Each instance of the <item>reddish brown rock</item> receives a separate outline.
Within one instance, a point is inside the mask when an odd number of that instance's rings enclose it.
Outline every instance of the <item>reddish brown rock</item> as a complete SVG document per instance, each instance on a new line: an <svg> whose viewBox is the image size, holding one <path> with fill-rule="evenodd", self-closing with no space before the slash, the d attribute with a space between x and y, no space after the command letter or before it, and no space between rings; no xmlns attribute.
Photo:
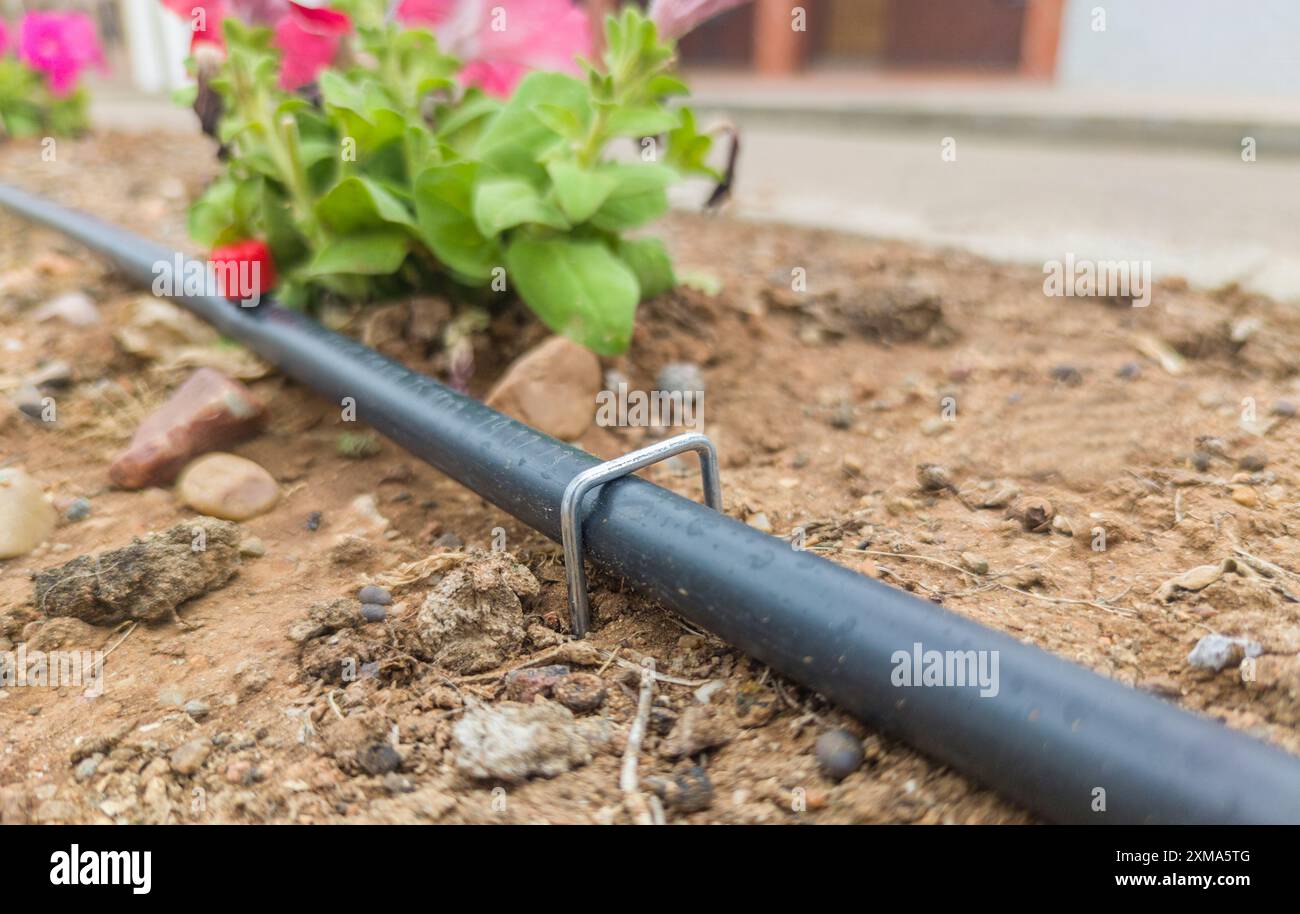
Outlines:
<svg viewBox="0 0 1300 914"><path fill-rule="evenodd" d="M161 407L142 422L127 449L114 460L109 470L110 479L117 486L130 489L170 483L190 459L206 452L222 448L256 433L265 417L265 408L245 386L209 368L200 368Z"/></svg>
<svg viewBox="0 0 1300 914"><path fill-rule="evenodd" d="M573 440L581 436L591 424L596 409L596 395L601 390L602 377L599 359L587 349L563 337L551 337L513 362L485 400L488 405L556 438Z"/></svg>

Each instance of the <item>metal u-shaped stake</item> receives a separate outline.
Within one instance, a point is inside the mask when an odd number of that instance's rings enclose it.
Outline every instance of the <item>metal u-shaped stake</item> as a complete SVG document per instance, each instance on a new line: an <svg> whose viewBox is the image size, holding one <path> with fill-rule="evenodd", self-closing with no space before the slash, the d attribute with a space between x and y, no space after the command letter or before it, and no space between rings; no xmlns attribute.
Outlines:
<svg viewBox="0 0 1300 914"><path fill-rule="evenodd" d="M686 433L635 451L582 472L573 478L564 491L561 503L561 532L573 632L576 637L585 637L590 620L587 580L584 564L582 525L579 509L587 493L604 484L676 455L689 451L698 452L701 467L705 504L718 512L722 511L720 476L716 450L710 440L701 433Z"/></svg>

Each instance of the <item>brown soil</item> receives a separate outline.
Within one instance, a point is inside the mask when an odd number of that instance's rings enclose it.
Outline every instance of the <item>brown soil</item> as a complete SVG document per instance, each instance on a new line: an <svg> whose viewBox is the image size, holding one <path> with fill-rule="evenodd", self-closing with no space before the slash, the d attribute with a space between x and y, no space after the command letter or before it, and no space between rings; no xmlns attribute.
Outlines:
<svg viewBox="0 0 1300 914"><path fill-rule="evenodd" d="M62 503L82 495L94 505L89 519L60 525L51 543L0 568L0 648L37 635L93 648L110 645L104 694L90 699L75 689L14 688L0 694L0 817L3 821L376 822L627 821L618 785L621 748L637 702L636 661L649 654L663 672L687 682L723 681L708 710L724 744L692 759L672 760L671 736L651 735L641 758L641 775L670 780L701 760L715 791L707 810L668 813L683 822L1024 822L1034 817L961 776L854 722L840 711L609 580L596 580L594 654L567 661L601 677L609 698L581 719L608 726L591 762L561 775L504 786L458 773L450 746L465 703L505 698L504 674L525 664L564 663L565 596L558 548L388 442L366 460L340 457L338 409L274 374L250 383L271 409L266 433L233 449L272 471L286 492L276 509L242 526L266 546L264 558L245 558L230 582L180 606L180 622L87 628L67 619L33 626L33 574L194 518L166 489L125 492L109 487L106 467L140 420L186 372L126 354L113 339L139 296L73 244L3 216L0 228L0 383L22 376L50 357L68 360L76 374L53 429L0 413L0 464L24 466ZM722 283L717 297L686 288L644 306L631 353L608 363L645 388L667 361L697 361L707 378L706 423L723 456L727 511L788 537L802 527L810 549L1105 674L1300 753L1297 495L1300 421L1270 414L1275 400L1297 400L1300 313L1233 289L1204 291L1165 281L1145 310L1107 299L1046 299L1039 271L896 243L680 214L663 227L684 273L707 273ZM210 145L191 137L107 135L60 144L58 162L42 162L38 145L14 142L0 150L4 178L184 248L183 207L215 170ZM520 598L523 617L470 673L448 671L411 653L419 609L440 575L468 559L432 542L445 533L486 551L498 525L541 589L502 591L502 606ZM397 586L389 623L346 629L303 646L288 637L314 606L352 596L360 583L424 559L435 575ZM516 307L478 338L472 392L482 394L510 359L545 334ZM356 317L349 329L427 373L446 377L440 348L410 334L401 309ZM1186 653L1211 630L1260 642L1271 674L1249 687L1233 666L1216 675L1189 667ZM841 725L866 738L867 764L838 785L820 776L812 752L817 735ZM73 288L92 295L106 320L90 329L33 320L32 306ZM1163 582L1191 568L1236 556L1252 562L1198 591L1156 595ZM643 443L647 431L591 428L580 444L611 457ZM364 522L353 501L369 494L390 525L336 546L337 535ZM655 691L666 718L696 706L695 686L661 682ZM333 648L377 664L353 684L332 681ZM700 494L691 477L660 466L649 477L694 498ZM942 464L956 489L923 490L917 466ZM1151 357L1156 345L1181 354L1185 368L1173 374ZM402 767L388 775L379 749L395 737ZM961 570L965 551L988 560L986 576ZM106 756L94 773L77 781L77 765L97 752ZM179 705L196 698L211 708L197 723ZM209 753L174 751L198 738L211 741ZM793 270L806 270L808 292L791 290ZM1050 525L1051 512L1065 516L1073 537ZM1262 455L1264 468L1238 468L1246 455Z"/></svg>

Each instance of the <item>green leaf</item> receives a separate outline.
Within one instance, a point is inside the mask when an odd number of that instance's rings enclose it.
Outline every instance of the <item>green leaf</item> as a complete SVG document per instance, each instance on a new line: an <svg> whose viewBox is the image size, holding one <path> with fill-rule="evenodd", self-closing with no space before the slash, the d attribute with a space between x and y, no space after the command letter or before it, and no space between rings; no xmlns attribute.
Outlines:
<svg viewBox="0 0 1300 914"><path fill-rule="evenodd" d="M625 107L614 109L607 120L606 129L608 135L615 137L627 136L634 137L656 136L674 130L679 126L680 112L660 108L648 107Z"/></svg>
<svg viewBox="0 0 1300 914"><path fill-rule="evenodd" d="M503 258L496 242L480 233L473 215L473 189L479 170L478 163L462 162L433 166L421 173L415 182L414 199L420 237L438 259L461 277L479 285L491 279L493 267L502 266Z"/></svg>
<svg viewBox="0 0 1300 914"><path fill-rule="evenodd" d="M205 249L210 249L218 244L218 239L236 222L235 201L240 183L230 178L222 178L211 184L191 206L187 214L187 228L191 237Z"/></svg>
<svg viewBox="0 0 1300 914"><path fill-rule="evenodd" d="M602 355L613 355L624 351L630 342L640 291L635 274L600 241L562 238L541 239L519 238L508 247L506 257L509 274L524 301L548 327Z"/></svg>
<svg viewBox="0 0 1300 914"><path fill-rule="evenodd" d="M309 277L325 276L334 274L351 275L386 275L396 272L404 260L409 249L409 240L405 233L397 230L382 230L346 237L329 242L319 250L304 272Z"/></svg>
<svg viewBox="0 0 1300 914"><path fill-rule="evenodd" d="M401 201L393 194L372 180L358 175L345 178L332 188L316 205L316 213L325 225L337 234L351 234L388 225L402 226L414 231L416 222Z"/></svg>
<svg viewBox="0 0 1300 914"><path fill-rule="evenodd" d="M671 259L662 241L656 238L621 239L617 245L617 254L635 273L640 287L642 300L653 298L674 288L677 282Z"/></svg>
<svg viewBox="0 0 1300 914"><path fill-rule="evenodd" d="M667 212L669 205L665 188L677 177L673 170L662 165L646 164L635 165L615 164L605 166L600 172L614 179L615 185L608 198L591 219L591 224L603 230L618 233L640 226L661 216Z"/></svg>
<svg viewBox="0 0 1300 914"><path fill-rule="evenodd" d="M509 101L486 127L474 147L473 154L489 167L502 173L517 175L539 181L544 177L544 172L538 161L548 149L561 141L561 136L541 121L534 110L536 106L543 104L572 109L584 120L589 116L588 89L582 81L561 73L533 71L517 86Z"/></svg>
<svg viewBox="0 0 1300 914"><path fill-rule="evenodd" d="M494 237L511 228L527 223L534 223L565 231L571 226L555 206L543 200L538 192L529 182L519 178L505 177L481 181L474 190L473 213L476 225L483 236Z"/></svg>
<svg viewBox="0 0 1300 914"><path fill-rule="evenodd" d="M712 148L713 141L711 136L697 132L694 112L688 108L681 108L680 113L680 125L668 135L665 163L685 174L697 174L706 176L720 181L722 176L707 164L707 157Z"/></svg>
<svg viewBox="0 0 1300 914"><path fill-rule="evenodd" d="M557 202L567 218L575 225L587 221L602 205L617 185L616 179L609 175L585 169L571 162L555 161L548 164L547 170L553 186Z"/></svg>

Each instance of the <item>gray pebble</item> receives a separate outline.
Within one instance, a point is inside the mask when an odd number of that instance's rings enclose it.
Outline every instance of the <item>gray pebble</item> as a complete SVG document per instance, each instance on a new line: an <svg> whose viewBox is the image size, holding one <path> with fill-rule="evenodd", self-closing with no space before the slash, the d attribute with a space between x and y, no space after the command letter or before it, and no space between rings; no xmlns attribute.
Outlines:
<svg viewBox="0 0 1300 914"><path fill-rule="evenodd" d="M367 604L389 605L393 602L391 594L387 589L374 585L368 585L361 587L357 594L357 599L361 602Z"/></svg>
<svg viewBox="0 0 1300 914"><path fill-rule="evenodd" d="M1239 459L1238 464L1239 468L1248 472L1258 472L1264 469L1268 463L1267 457L1260 453L1257 452L1244 455Z"/></svg>
<svg viewBox="0 0 1300 914"><path fill-rule="evenodd" d="M185 703L184 708L185 713L191 717L194 721L200 721L206 718L210 713L210 707L204 702L196 698Z"/></svg>
<svg viewBox="0 0 1300 914"><path fill-rule="evenodd" d="M657 389L668 392L679 391L685 392L705 390L705 381L699 366L691 362L672 362L663 366L657 375L656 382Z"/></svg>
<svg viewBox="0 0 1300 914"><path fill-rule="evenodd" d="M1298 411L1297 404L1292 401L1286 400L1276 400L1272 406L1271 410L1272 414L1278 416L1286 418L1292 418L1296 416Z"/></svg>
<svg viewBox="0 0 1300 914"><path fill-rule="evenodd" d="M710 807L714 797L714 788L707 773L702 767L695 766L674 773L671 780L658 778L648 779L648 785L664 802L665 806L678 813L685 814L702 811Z"/></svg>
<svg viewBox="0 0 1300 914"><path fill-rule="evenodd" d="M819 736L815 745L815 755L817 763L826 776L838 782L859 768L864 760L864 752L860 740L848 731L840 729L826 732Z"/></svg>
<svg viewBox="0 0 1300 914"><path fill-rule="evenodd" d="M361 616L368 622L382 622L386 620L387 612L385 606L372 603L366 603L361 606Z"/></svg>
<svg viewBox="0 0 1300 914"><path fill-rule="evenodd" d="M360 766L370 775L380 775L395 771L400 766L402 759L398 752L386 743L378 743L370 746L361 753L358 759Z"/></svg>
<svg viewBox="0 0 1300 914"><path fill-rule="evenodd" d="M105 757L102 753L97 753L84 759L75 766L74 773L75 780L79 782L87 780L95 774Z"/></svg>
<svg viewBox="0 0 1300 914"><path fill-rule="evenodd" d="M1077 367L1067 364L1059 364L1052 368L1050 374L1053 380L1063 383L1069 386L1077 386L1083 383L1083 377L1081 372Z"/></svg>
<svg viewBox="0 0 1300 914"><path fill-rule="evenodd" d="M1231 664L1240 663L1243 658L1259 656L1262 650L1260 645L1245 638L1224 636L1215 632L1201 638L1187 657L1187 662L1192 666L1215 671L1220 671Z"/></svg>
<svg viewBox="0 0 1300 914"><path fill-rule="evenodd" d="M77 497L69 506L66 510L64 515L66 520L73 522L80 521L88 517L91 513L91 504L89 500L83 497Z"/></svg>

